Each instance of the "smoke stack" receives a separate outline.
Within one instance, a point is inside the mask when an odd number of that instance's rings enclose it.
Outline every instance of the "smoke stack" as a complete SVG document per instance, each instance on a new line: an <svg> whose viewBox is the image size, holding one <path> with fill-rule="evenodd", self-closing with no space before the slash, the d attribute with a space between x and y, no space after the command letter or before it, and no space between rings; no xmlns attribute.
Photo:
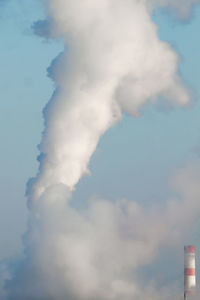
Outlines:
<svg viewBox="0 0 200 300"><path fill-rule="evenodd" d="M186 300L187 296L188 295L193 294L196 286L196 281L195 262L195 246L191 245L187 246L184 246L184 300Z"/></svg>

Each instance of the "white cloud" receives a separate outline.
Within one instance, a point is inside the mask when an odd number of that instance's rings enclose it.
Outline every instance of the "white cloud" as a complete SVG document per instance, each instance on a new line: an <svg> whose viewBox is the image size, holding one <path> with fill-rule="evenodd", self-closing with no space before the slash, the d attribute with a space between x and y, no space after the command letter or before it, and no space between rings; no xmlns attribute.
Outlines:
<svg viewBox="0 0 200 300"><path fill-rule="evenodd" d="M50 74L57 84L59 88L52 98L46 109L45 119L46 125L40 149L45 155L41 163L42 167L35 186L35 199L44 192L46 188L52 184L62 183L73 189L83 174L88 172L88 164L91 156L94 152L101 136L120 119L123 111L133 115L138 115L142 107L149 101L155 101L159 96L163 96L175 105L186 106L189 102L190 94L183 86L177 73L178 67L178 56L172 49L169 44L159 40L157 32L157 27L153 22L146 5L143 1L123 0L109 0L93 1L89 0L82 2L78 0L47 0L53 36L62 37L67 45L66 50L58 58L49 70Z"/></svg>
<svg viewBox="0 0 200 300"><path fill-rule="evenodd" d="M42 294L44 298L60 300L65 299L88 300L92 299L107 300L112 299L117 300L122 298L127 300L140 298L146 300L169 300L173 297L178 299L182 292L178 285L174 284L174 279L161 287L156 286L152 265L156 264L157 255L162 256L163 249L172 249L172 255L182 255L184 243L191 242L191 231L199 217L200 209L199 199L200 195L199 185L200 175L200 166L188 166L178 171L172 182L177 196L171 199L167 203L149 208L142 207L135 202L122 199L114 203L109 201L98 198L91 199L87 208L79 211L66 204L66 200L70 198L70 194L64 185L51 186L40 199L37 217L33 218L30 227L27 243L27 261L17 270L17 274L9 284L8 289L11 294L9 299L42 299ZM137 274L140 269L148 266L152 271L151 277L143 279ZM181 277L183 266L179 265ZM174 273L173 265L170 272ZM164 270L160 270L164 277Z"/></svg>
<svg viewBox="0 0 200 300"><path fill-rule="evenodd" d="M16 270L11 281L6 284L9 300L37 299L70 300L116 300L120 299L167 300L180 295L175 286L158 290L151 280L146 280L144 284L137 275L137 270L154 262L161 246L176 248L187 234L187 228L191 228L199 212L199 192L194 182L184 174L177 181L178 191L182 193L182 201L171 199L167 205L148 209L140 206L133 201L119 200L114 203L99 199L93 199L85 211L77 211L70 206L70 195L82 175L87 172L90 159L102 135L120 119L124 111L137 117L141 109L148 101L154 102L162 95L174 105L186 106L190 100L190 93L182 84L177 72L178 68L178 57L169 44L159 40L157 27L153 22L146 2L133 0L50 0L46 1L48 8L48 13L51 19L52 36L63 38L67 48L53 63L48 72L57 85L57 89L45 110L45 128L40 148L40 168L37 176L29 186L28 195L31 205L30 220L25 245L26 258ZM180 215L180 211L188 214L188 223L186 224L184 214ZM188 191L192 184L195 191L191 196Z"/></svg>

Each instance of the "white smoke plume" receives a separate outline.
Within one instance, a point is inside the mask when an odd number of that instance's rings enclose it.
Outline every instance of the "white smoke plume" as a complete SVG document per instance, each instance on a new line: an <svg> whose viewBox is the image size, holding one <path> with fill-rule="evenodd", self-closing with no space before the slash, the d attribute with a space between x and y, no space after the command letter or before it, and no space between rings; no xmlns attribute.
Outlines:
<svg viewBox="0 0 200 300"><path fill-rule="evenodd" d="M88 164L101 136L120 119L123 111L137 116L144 104L148 101L155 101L159 96L163 96L173 103L185 106L189 101L189 92L182 86L177 73L178 56L168 44L159 40L156 26L152 21L144 1L113 1L109 0L93 1L69 1L59 0L55 1L47 1L49 11L52 21L52 36L60 36L65 40L66 50L60 56L50 69L51 76L56 82L58 88L47 108L45 114L46 127L40 149L44 154L41 165L41 169L35 187L35 201L40 197L47 187L62 182L72 190L83 174L88 172Z"/></svg>
<svg viewBox="0 0 200 300"><path fill-rule="evenodd" d="M25 259L15 271L12 279L5 283L6 300L51 299L85 300L152 299L170 299L174 295L180 295L176 288L171 286L170 292L164 288L158 291L150 279L144 287L137 275L138 269L152 263L160 248L165 245L175 247L181 242L185 224L183 215L178 217L180 209L187 212L191 226L199 211L197 200L199 196L197 190L192 200L195 211L190 208L184 184L179 190L184 190L181 204L177 199L169 201L165 208L161 207L147 210L133 201L119 200L114 203L96 198L88 204L88 209L79 212L71 206L70 197L78 181L85 173L89 173L88 164L102 135L117 122L121 120L123 111L136 117L140 114L142 107L148 102L154 102L161 96L174 105L187 106L190 101L190 93L184 88L178 75L178 56L168 44L158 38L158 29L151 19L150 1L128 0L49 0L45 1L49 18L49 30L45 31L53 37L62 38L66 46L65 51L52 63L49 72L57 87L55 93L44 111L45 127L40 148L40 168L36 178L29 185L28 193L30 208L29 228L25 238Z"/></svg>
<svg viewBox="0 0 200 300"><path fill-rule="evenodd" d="M157 257L164 249L171 248L180 255L183 248L184 241L189 242L189 237L193 226L199 217L200 209L199 201L200 193L199 187L200 173L200 166L188 166L179 171L173 180L173 187L176 192L177 196L169 200L167 204L157 207L145 208L132 201L128 201L124 199L118 200L114 203L101 199L92 199L87 208L78 211L65 202L69 197L69 192L64 185L49 187L38 204L38 209L40 213L40 218L35 217L31 220L26 261L20 265L14 278L7 285L9 300L38 299L74 299L78 300L109 299L119 300L123 298L127 300L135 299L156 300L182 299L182 288L174 285L173 278L167 286L165 282L158 287L155 282L153 270L148 278L138 277L139 269L155 263ZM170 274L172 278L175 270L172 263ZM183 272L181 264L180 277L182 278ZM163 274L167 269L158 272Z"/></svg>

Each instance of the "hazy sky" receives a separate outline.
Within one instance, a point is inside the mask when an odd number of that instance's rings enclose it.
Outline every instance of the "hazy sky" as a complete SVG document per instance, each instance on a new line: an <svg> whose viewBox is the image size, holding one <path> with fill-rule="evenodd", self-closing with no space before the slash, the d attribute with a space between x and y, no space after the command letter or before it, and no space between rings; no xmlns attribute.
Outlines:
<svg viewBox="0 0 200 300"><path fill-rule="evenodd" d="M186 85L192 89L194 102L192 107L187 109L179 108L173 109L161 101L154 106L150 105L146 106L141 117L135 118L125 115L122 122L107 132L100 142L90 164L91 176L84 176L79 183L73 197L77 206L82 206L87 198L97 194L105 198L114 199L124 197L149 205L155 202L165 201L172 192L169 183L177 169L188 163L198 164L200 152L200 105L199 101L200 91L199 79L200 75L200 41L199 37L200 25L200 7L196 7L190 21L180 22L163 10L157 10L152 17L158 25L160 38L170 42L180 56L180 73ZM20 254L22 248L21 238L26 228L26 220L28 213L26 206L25 189L27 180L37 172L37 163L36 158L38 154L37 145L41 139L41 133L43 128L42 109L48 101L54 89L54 84L47 75L47 69L51 62L63 49L62 41L45 40L33 34L32 26L34 22L45 18L43 7L39 0L9 0L0 2L0 80L1 100L0 118L1 122L0 133L1 140L0 181L0 260Z"/></svg>

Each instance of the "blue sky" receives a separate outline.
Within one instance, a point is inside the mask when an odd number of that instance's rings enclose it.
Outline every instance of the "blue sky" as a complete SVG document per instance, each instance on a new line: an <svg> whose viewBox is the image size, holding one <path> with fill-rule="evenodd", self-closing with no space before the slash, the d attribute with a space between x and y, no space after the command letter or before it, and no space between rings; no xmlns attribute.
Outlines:
<svg viewBox="0 0 200 300"><path fill-rule="evenodd" d="M146 203L152 203L152 201L164 201L170 194L169 179L174 170L188 161L198 160L198 155L195 150L200 142L200 107L199 103L200 53L200 43L198 36L200 25L199 8L196 7L193 18L190 22L180 23L162 11L157 11L153 17L159 26L161 39L169 41L181 56L180 71L185 82L194 90L194 104L192 108L170 110L159 105L155 107L149 106L145 108L142 117L134 119L125 115L122 122L107 132L101 141L90 165L92 176L85 176L78 185L73 197L78 203L81 195L82 201L95 194L111 199L118 197L125 197ZM40 1L11 0L0 6L0 24L1 42L0 50L1 108L0 113L1 125L0 129L1 143L1 155L0 188L1 192L0 203L0 260L21 252L21 237L26 227L27 210L24 194L27 180L37 172L37 163L36 158L38 154L37 145L40 141L43 126L42 115L42 109L52 94L54 85L48 77L46 71L52 60L62 51L63 45L57 41L45 41L34 35L31 29L33 22L44 18L44 12Z"/></svg>
<svg viewBox="0 0 200 300"><path fill-rule="evenodd" d="M27 213L26 204L26 200L24 196L27 179L35 174L37 170L36 156L38 155L37 145L40 141L41 137L41 132L43 127L42 112L43 107L50 97L54 87L53 84L47 76L46 69L49 65L51 61L62 49L62 45L57 43L45 42L34 36L31 29L32 23L44 17L43 10L39 1L29 1L29 5L24 1L8 1L8 3L3 5L0 15L1 53L0 63L1 97L1 108L0 112L1 126L0 130L1 142L1 174L0 187L1 191L0 210L0 238L1 242L0 253L0 259L9 256L18 252L21 242L20 237L25 228L26 217Z"/></svg>

